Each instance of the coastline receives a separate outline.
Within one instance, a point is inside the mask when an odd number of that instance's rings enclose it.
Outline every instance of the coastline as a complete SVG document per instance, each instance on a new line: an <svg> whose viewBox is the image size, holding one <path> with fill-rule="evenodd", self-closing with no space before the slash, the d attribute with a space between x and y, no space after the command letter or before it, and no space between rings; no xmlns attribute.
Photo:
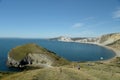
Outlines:
<svg viewBox="0 0 120 80"><path fill-rule="evenodd" d="M109 62L116 58L116 57L120 57L120 51L118 51L114 48L104 45L97 43L91 43L87 42L89 43L84 43L87 44L96 45L102 47L103 47L109 50L114 52L115 56L109 59L105 60L100 60L98 61L105 62ZM97 62L96 60L95 62Z"/></svg>
<svg viewBox="0 0 120 80"><path fill-rule="evenodd" d="M109 59L105 60L101 60L101 62L109 62L116 58L116 57L120 57L120 51L116 49L109 46L104 45L97 43L87 43L85 44L90 44L100 46L112 51L115 53L115 56Z"/></svg>
<svg viewBox="0 0 120 80"><path fill-rule="evenodd" d="M103 47L114 52L115 56L109 59L105 60L92 61L93 62L99 62L97 61L105 62L109 62L116 58L116 57L120 57L120 50L118 50L109 46L104 45L97 42L81 42L69 41L60 41L62 42L66 42L70 43L68 42L78 43L87 44L96 45L102 47ZM87 61L90 62L91 62L91 61Z"/></svg>

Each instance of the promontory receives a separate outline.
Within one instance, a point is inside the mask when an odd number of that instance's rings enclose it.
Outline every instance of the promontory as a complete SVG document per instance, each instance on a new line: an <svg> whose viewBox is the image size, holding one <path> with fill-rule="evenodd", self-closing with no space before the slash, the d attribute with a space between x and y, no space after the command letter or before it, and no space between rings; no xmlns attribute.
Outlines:
<svg viewBox="0 0 120 80"><path fill-rule="evenodd" d="M8 55L8 59L7 64L9 67L21 67L30 66L45 67L49 67L63 65L69 63L68 61L56 55L55 53L48 50L33 43L29 44L25 44L20 46L18 46L12 49L11 50Z"/></svg>

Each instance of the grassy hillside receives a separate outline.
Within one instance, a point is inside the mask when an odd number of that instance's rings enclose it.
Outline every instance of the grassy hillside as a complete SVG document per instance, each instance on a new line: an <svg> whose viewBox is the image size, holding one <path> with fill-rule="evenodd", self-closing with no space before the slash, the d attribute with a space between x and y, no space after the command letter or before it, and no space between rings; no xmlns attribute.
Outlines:
<svg viewBox="0 0 120 80"><path fill-rule="evenodd" d="M9 56L13 59L17 61L21 61L23 59L29 54L44 54L50 57L54 60L54 64L52 65L62 65L70 63L69 62L61 57L57 56L55 53L50 51L35 44L24 44L26 45L18 46L15 48L14 48L9 52Z"/></svg>
<svg viewBox="0 0 120 80"><path fill-rule="evenodd" d="M40 69L25 71L10 75L6 77L4 77L0 80L120 80L120 67L115 65L116 63L111 62L111 63L94 62L93 62L87 62L83 63L75 63L72 64L70 65L65 66L57 67L48 68ZM81 67L81 69L79 70L77 69L77 65L80 65ZM74 66L75 66L73 69L73 65L74 64Z"/></svg>
<svg viewBox="0 0 120 80"><path fill-rule="evenodd" d="M16 72L1 72L0 70L0 80L1 80L1 78L14 74Z"/></svg>

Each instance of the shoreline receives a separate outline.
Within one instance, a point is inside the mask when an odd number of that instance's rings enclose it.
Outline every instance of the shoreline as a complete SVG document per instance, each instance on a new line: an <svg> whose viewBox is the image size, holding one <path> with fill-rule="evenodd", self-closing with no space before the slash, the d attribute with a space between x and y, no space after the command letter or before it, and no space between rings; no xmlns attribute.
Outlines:
<svg viewBox="0 0 120 80"><path fill-rule="evenodd" d="M99 61L104 62L109 62L116 58L116 57L120 57L120 51L115 49L116 48L113 48L109 46L103 45L99 43L93 43L89 42L91 43L87 42L89 43L84 43L87 44L96 45L102 47L103 47L109 50L114 52L115 56L109 59L105 60L99 60ZM98 62L98 61L94 61L97 62Z"/></svg>
<svg viewBox="0 0 120 80"><path fill-rule="evenodd" d="M99 62L97 61L105 62L109 62L117 57L120 57L120 50L118 50L109 46L104 45L96 42L80 42L68 41L59 41L62 42L66 42L70 43L68 42L77 43L86 44L95 45L106 48L107 49L114 52L115 56L109 59L105 60L92 61L87 61L90 62Z"/></svg>
<svg viewBox="0 0 120 80"><path fill-rule="evenodd" d="M113 56L113 57L105 60L87 61L86 62L104 62L107 63L113 60L113 59L115 59L116 57L120 57L120 50L118 50L109 46L104 45L97 43L97 42L93 43L92 42L81 43L81 42L72 42L72 43L90 44L90 45L96 45L97 46L103 47L114 52L115 56ZM61 42L65 42L65 41L61 41ZM5 71L5 72L9 72L9 71ZM71 61L72 63L73 61ZM1 73L2 71L0 71ZM69 43L69 42L68 43ZM79 61L78 62L79 62ZM10 72L11 72L11 71Z"/></svg>

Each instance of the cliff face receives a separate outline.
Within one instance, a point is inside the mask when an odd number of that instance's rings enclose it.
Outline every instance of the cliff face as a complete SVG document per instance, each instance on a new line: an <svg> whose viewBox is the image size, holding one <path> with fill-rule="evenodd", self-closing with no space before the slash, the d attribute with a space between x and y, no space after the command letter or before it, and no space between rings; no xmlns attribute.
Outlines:
<svg viewBox="0 0 120 80"><path fill-rule="evenodd" d="M88 37L90 38L86 37L74 38L67 37L63 36L55 38L53 38L49 39L52 40L60 41L69 42L78 42L83 43L92 42L96 42L97 43L99 39L94 37Z"/></svg>
<svg viewBox="0 0 120 80"><path fill-rule="evenodd" d="M118 50L120 50L120 39L116 41L107 45L108 46L109 46Z"/></svg>
<svg viewBox="0 0 120 80"><path fill-rule="evenodd" d="M59 36L61 37L51 38L50 40L62 41L67 42L72 42L72 39L69 37L63 36Z"/></svg>
<svg viewBox="0 0 120 80"><path fill-rule="evenodd" d="M120 39L120 33L112 33L114 34L109 34L103 35L100 37L99 42L100 44L107 45L113 43L118 40Z"/></svg>
<svg viewBox="0 0 120 80"><path fill-rule="evenodd" d="M53 59L47 55L35 53L33 54L34 53L31 54L30 52L29 54L24 57L26 58L24 58L19 61L12 59L14 58L8 57L8 62L7 63L9 67L18 67L31 66L35 66L44 67L48 67L52 66L53 62L54 64L54 59Z"/></svg>
<svg viewBox="0 0 120 80"><path fill-rule="evenodd" d="M19 46L11 50L8 56L8 60L7 63L9 67L20 67L29 66L46 67L50 67L54 65L64 64L65 62L65 64L69 62L68 61L60 57L59 57L54 53L43 48L38 46L39 45L33 44L25 44L27 45Z"/></svg>
<svg viewBox="0 0 120 80"><path fill-rule="evenodd" d="M75 42L86 43L97 43L99 39L100 38L90 37L85 37L83 38L73 38L71 39Z"/></svg>
<svg viewBox="0 0 120 80"><path fill-rule="evenodd" d="M103 35L99 37L80 37L74 38L64 37L64 36L50 39L50 40L54 40L68 42L73 42L86 43L96 43L104 45L107 45L112 43L120 39L120 33L111 33L113 34L109 34Z"/></svg>

